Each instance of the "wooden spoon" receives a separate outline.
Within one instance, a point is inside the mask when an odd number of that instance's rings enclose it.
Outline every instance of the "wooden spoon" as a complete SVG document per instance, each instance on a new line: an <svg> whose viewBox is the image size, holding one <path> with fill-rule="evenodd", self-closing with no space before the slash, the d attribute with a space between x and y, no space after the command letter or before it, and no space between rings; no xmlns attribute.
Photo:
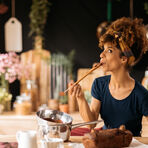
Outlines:
<svg viewBox="0 0 148 148"><path fill-rule="evenodd" d="M65 94L68 90L76 85L88 75L101 66L101 63L99 63L96 65L91 69L81 78L74 83L74 84L64 91Z"/></svg>

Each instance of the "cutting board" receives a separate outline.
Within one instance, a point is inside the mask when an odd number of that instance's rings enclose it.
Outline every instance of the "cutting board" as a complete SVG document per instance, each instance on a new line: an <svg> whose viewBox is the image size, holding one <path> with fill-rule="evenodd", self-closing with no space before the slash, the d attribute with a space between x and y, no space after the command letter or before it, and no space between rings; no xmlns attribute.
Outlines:
<svg viewBox="0 0 148 148"><path fill-rule="evenodd" d="M46 50L42 49L33 49L31 50L30 50L21 54L21 61L22 65L30 65L32 67L30 71L31 73L31 80L34 80L36 82L37 88L38 98L34 98L34 100L32 100L33 106L36 103L36 110L33 111L36 111L38 107L38 106L42 104L46 104L48 102L46 102L48 98L49 94L49 87L48 89L49 84L48 77L49 73L48 69L47 64L43 59L49 58L50 56L50 52ZM23 87L25 84L26 79L24 74L21 79L21 93L24 92Z"/></svg>

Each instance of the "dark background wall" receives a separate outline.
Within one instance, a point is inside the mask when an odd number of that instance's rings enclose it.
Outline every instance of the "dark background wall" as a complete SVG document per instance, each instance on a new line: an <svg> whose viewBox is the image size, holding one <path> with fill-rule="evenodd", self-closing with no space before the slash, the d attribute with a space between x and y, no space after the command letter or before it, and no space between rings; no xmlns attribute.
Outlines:
<svg viewBox="0 0 148 148"><path fill-rule="evenodd" d="M87 67L91 67L93 63L99 61L99 51L98 44L96 36L96 29L99 24L104 21L107 21L107 0L49 0L52 4L51 10L48 16L47 24L46 24L44 33L45 41L44 48L48 50L52 53L58 51L60 51L67 55L72 49L75 49L76 53L74 61L74 72L76 76L77 68ZM23 35L23 52L33 49L33 41L31 37L27 37L30 29L29 26L30 21L29 16L30 7L32 2L31 0L15 0L16 5L15 16L22 23ZM112 21L113 21L123 16L130 17L129 8L129 0L112 0ZM4 39L4 25L11 16L11 0L3 0L6 5L8 5L9 9L7 13L0 15L0 52L5 52ZM148 24L148 16L144 8L144 3L148 0L134 0L134 17L138 17L143 18L144 24ZM144 75L144 71L146 67L148 62L147 63L148 54L146 54L142 60L138 65L134 67L134 69L132 73L133 77L140 81Z"/></svg>

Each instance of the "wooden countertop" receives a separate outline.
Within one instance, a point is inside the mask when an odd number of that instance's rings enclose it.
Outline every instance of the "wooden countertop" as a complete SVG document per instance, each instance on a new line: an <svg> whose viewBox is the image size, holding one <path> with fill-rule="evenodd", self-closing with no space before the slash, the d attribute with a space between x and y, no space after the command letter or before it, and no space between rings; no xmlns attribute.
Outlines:
<svg viewBox="0 0 148 148"><path fill-rule="evenodd" d="M19 130L37 130L38 124L37 125L36 113L32 113L31 115L16 115L15 112L5 112L2 114L0 114L0 135L4 134L7 135L7 134L10 135L17 134L15 133ZM84 122L79 113L77 112L73 112L75 113L71 113L70 115L73 119L73 124L78 123L82 123ZM103 123L104 122L97 124L97 128L102 127Z"/></svg>
<svg viewBox="0 0 148 148"><path fill-rule="evenodd" d="M13 112L5 112L5 113L0 115L0 142L16 142L16 131L21 130L36 130L37 128L37 122L36 118L35 113L30 114L32 115L23 116L15 115L15 113ZM70 114L74 120L73 123L79 123L83 122L83 121L79 113L78 112ZM70 142L73 143L81 143L82 139L82 136L71 136L70 138ZM147 144L148 144L148 136L144 136L146 137L133 137L142 143ZM68 141L67 143L64 143L64 146L64 148L68 148L70 147L66 146L65 145L68 145ZM97 127L102 126L103 123L101 123L97 125L99 126Z"/></svg>
<svg viewBox="0 0 148 148"><path fill-rule="evenodd" d="M0 114L0 135L2 134L11 135L15 134L18 130L36 130L38 125L37 124L36 116L35 113L33 113L30 115L16 115L15 112L11 111L13 112L5 112L2 114ZM148 122L145 117L143 117L142 126L142 137L148 137ZM70 114L70 115L73 119L73 124L77 123L81 123L84 122L79 113L80 112L75 112ZM102 122L98 124L97 123L97 128L98 128L102 127L104 123Z"/></svg>
<svg viewBox="0 0 148 148"><path fill-rule="evenodd" d="M16 136L14 135L0 135L0 142L16 142ZM81 143L82 139L83 136L71 136L69 141L71 142L65 142L64 145L66 146L70 143ZM147 144L148 146L148 137L134 137L135 139L144 144Z"/></svg>

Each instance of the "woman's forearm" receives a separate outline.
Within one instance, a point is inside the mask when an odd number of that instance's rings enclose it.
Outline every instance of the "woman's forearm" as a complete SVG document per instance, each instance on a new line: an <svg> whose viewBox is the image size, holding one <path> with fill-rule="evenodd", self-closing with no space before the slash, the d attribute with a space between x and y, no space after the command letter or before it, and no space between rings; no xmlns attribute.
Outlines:
<svg viewBox="0 0 148 148"><path fill-rule="evenodd" d="M70 89L69 90L69 96L73 97L75 100L76 98L78 103L79 109L80 114L83 119L83 120L87 122L96 120L96 118L95 111L91 111L91 110L84 96L84 92L82 90L80 85L79 84L75 85L72 87L71 86L73 85L72 81L69 85Z"/></svg>
<svg viewBox="0 0 148 148"><path fill-rule="evenodd" d="M85 98L80 98L82 99L77 98L78 106L79 106L79 110L80 114L84 121L89 122L87 121L92 121L96 120L95 115L93 112L91 112L90 108Z"/></svg>

